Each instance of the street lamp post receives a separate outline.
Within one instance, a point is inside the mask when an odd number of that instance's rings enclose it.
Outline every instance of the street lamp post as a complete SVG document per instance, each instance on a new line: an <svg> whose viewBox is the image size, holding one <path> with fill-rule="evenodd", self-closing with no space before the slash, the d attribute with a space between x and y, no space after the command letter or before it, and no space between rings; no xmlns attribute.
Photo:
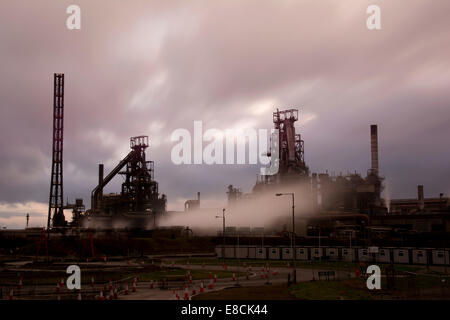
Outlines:
<svg viewBox="0 0 450 320"><path fill-rule="evenodd" d="M222 218L223 220L223 228L222 235L223 239L222 250L222 256L224 263L225 261L225 209L224 207L222 213L222 217L220 216L214 216L217 218Z"/></svg>
<svg viewBox="0 0 450 320"><path fill-rule="evenodd" d="M292 196L292 240L293 260L293 281L295 285L297 281L296 272L296 246L295 242L296 238L295 233L295 202L294 193L277 193L276 196L279 196L288 195Z"/></svg>

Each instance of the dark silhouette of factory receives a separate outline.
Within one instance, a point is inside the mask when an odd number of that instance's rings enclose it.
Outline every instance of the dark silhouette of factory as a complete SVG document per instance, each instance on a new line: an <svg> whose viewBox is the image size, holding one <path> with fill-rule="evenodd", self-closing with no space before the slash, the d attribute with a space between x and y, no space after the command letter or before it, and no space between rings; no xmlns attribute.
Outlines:
<svg viewBox="0 0 450 320"><path fill-rule="evenodd" d="M299 117L298 109L276 110L273 114L274 128L278 130L278 142L272 145L279 150L267 150L267 157L277 151L278 155L278 172L273 175L259 175L251 193L243 193L239 188L229 185L227 192L229 206L239 205L240 201L250 200L257 201L259 195L269 192L274 195L280 188L293 187L298 188L308 197L310 206L305 233L309 237L319 233L333 237L345 236L348 232L363 236L369 233L375 234L395 230L402 230L408 232L450 232L450 212L449 199L442 194L437 198L424 199L423 186L418 186L418 199L394 199L387 203L381 196L383 189L383 178L380 174L378 156L378 125L370 125L371 166L364 178L360 173L341 175L331 175L327 172L323 173L311 173L305 162L304 153L304 142L301 135L296 132L295 123ZM103 164L99 164L98 185L93 188L91 195L91 208L86 211L82 199L76 199L75 204L63 203L63 169L64 74L54 74L53 153L49 203L48 228L63 230L72 227L98 229L157 229L159 219L166 214L167 196L159 194L158 183L154 179L154 162L146 159L146 150L149 145L147 136L137 136L130 139L130 152L105 177ZM117 174L124 177L120 193L108 194L102 193L105 187ZM201 210L200 201L200 192L196 199L186 201L184 211ZM73 218L71 223L67 222L63 213L63 209L73 209ZM170 214L184 214L181 212L170 212Z"/></svg>
<svg viewBox="0 0 450 320"><path fill-rule="evenodd" d="M327 172L323 173L309 173L309 169L304 160L304 143L300 134L296 132L294 124L298 119L298 110L292 109L281 111L277 109L273 114L274 128L279 130L279 141L276 145L279 149L279 170L277 174L270 176L258 176L256 183L251 193L245 193L239 188L232 185L228 186L227 193L229 206L239 205L240 201L248 201L257 200L260 194L269 193L275 194L280 188L288 186L298 190L310 200L309 215L303 215L300 219L306 219L305 230L296 230L299 235L314 236L320 235L338 239L346 237L350 234L356 237L368 237L368 233L374 236L387 237L395 233L410 233L425 232L446 233L450 232L450 200L442 194L437 198L424 198L423 185L418 185L418 197L414 199L393 199L388 202L381 197L384 179L380 174L379 168L378 141L378 125L370 125L371 166L365 177L358 173L331 175ZM237 230L230 226L229 230ZM270 150L267 155L274 151Z"/></svg>

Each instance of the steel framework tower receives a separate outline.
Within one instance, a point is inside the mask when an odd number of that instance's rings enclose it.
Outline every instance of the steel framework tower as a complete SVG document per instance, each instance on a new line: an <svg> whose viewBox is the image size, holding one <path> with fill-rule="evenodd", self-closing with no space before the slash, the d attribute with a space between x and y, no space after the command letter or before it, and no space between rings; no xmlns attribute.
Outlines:
<svg viewBox="0 0 450 320"><path fill-rule="evenodd" d="M64 74L58 74L54 73L54 97L53 104L54 108L53 119L53 129L52 152L52 165L50 187L49 204L47 228L49 231L51 220L53 227L63 227L65 224L65 220L63 212L63 139L64 105Z"/></svg>

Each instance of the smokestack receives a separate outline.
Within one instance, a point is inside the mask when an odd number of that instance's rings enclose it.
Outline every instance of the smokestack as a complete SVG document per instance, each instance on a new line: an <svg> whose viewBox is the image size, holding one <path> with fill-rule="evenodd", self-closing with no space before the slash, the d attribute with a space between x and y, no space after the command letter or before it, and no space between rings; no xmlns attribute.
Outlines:
<svg viewBox="0 0 450 320"><path fill-rule="evenodd" d="M197 192L198 202L199 208L200 206L200 192Z"/></svg>
<svg viewBox="0 0 450 320"><path fill-rule="evenodd" d="M372 125L370 126L371 132L371 165L372 173L376 174L377 176L379 172L378 155L378 142L377 125Z"/></svg>
<svg viewBox="0 0 450 320"><path fill-rule="evenodd" d="M424 210L424 192L423 185L418 185L418 189L417 187L418 193L418 202L419 208L421 211Z"/></svg>
<svg viewBox="0 0 450 320"><path fill-rule="evenodd" d="M103 194L103 188L102 186L104 178L104 166L103 164L99 164L98 180L98 184L100 187L98 195L97 207L102 200Z"/></svg>

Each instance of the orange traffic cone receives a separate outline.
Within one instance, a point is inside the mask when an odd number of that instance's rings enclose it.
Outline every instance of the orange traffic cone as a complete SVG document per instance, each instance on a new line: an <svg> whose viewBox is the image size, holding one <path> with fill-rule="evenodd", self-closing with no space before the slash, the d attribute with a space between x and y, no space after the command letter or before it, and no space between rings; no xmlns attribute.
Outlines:
<svg viewBox="0 0 450 320"><path fill-rule="evenodd" d="M22 287L22 277L20 277L18 285L18 288L21 289Z"/></svg>
<svg viewBox="0 0 450 320"><path fill-rule="evenodd" d="M209 289L213 289L214 285L213 286L213 281L214 280L210 279L209 284Z"/></svg>
<svg viewBox="0 0 450 320"><path fill-rule="evenodd" d="M129 294L129 290L128 283L126 283L125 286L124 294L127 295Z"/></svg>
<svg viewBox="0 0 450 320"><path fill-rule="evenodd" d="M60 286L61 288L64 287L64 280L62 277L60 281Z"/></svg>
<svg viewBox="0 0 450 320"><path fill-rule="evenodd" d="M214 282L217 282L217 276L218 275L214 274Z"/></svg>
<svg viewBox="0 0 450 320"><path fill-rule="evenodd" d="M202 280L200 283L200 292L203 293L204 291L204 284Z"/></svg>
<svg viewBox="0 0 450 320"><path fill-rule="evenodd" d="M81 291L82 290L78 290L78 293L77 300L82 300Z"/></svg>
<svg viewBox="0 0 450 320"><path fill-rule="evenodd" d="M14 292L12 288L10 290L9 296L9 300L14 300Z"/></svg>
<svg viewBox="0 0 450 320"><path fill-rule="evenodd" d="M114 299L118 299L118 291L117 287L114 287L113 292Z"/></svg>
<svg viewBox="0 0 450 320"><path fill-rule="evenodd" d="M109 280L109 285L108 289L111 291L113 287L112 282L112 280Z"/></svg>
<svg viewBox="0 0 450 320"><path fill-rule="evenodd" d="M94 277L91 277L91 284L90 282L91 287L94 287Z"/></svg>
<svg viewBox="0 0 450 320"><path fill-rule="evenodd" d="M133 282L132 292L136 292L136 282Z"/></svg>
<svg viewBox="0 0 450 320"><path fill-rule="evenodd" d="M184 298L184 300L189 300L189 294L187 284L185 287Z"/></svg>
<svg viewBox="0 0 450 320"><path fill-rule="evenodd" d="M235 273L233 273L232 277L232 281L236 281Z"/></svg>
<svg viewBox="0 0 450 320"><path fill-rule="evenodd" d="M109 296L108 294L109 300L113 300L114 297L113 290L112 288L109 292Z"/></svg>
<svg viewBox="0 0 450 320"><path fill-rule="evenodd" d="M208 275L209 279L212 279L212 275L210 271Z"/></svg>
<svg viewBox="0 0 450 320"><path fill-rule="evenodd" d="M103 291L104 290L100 289L99 298L100 301L103 301L104 300Z"/></svg>

